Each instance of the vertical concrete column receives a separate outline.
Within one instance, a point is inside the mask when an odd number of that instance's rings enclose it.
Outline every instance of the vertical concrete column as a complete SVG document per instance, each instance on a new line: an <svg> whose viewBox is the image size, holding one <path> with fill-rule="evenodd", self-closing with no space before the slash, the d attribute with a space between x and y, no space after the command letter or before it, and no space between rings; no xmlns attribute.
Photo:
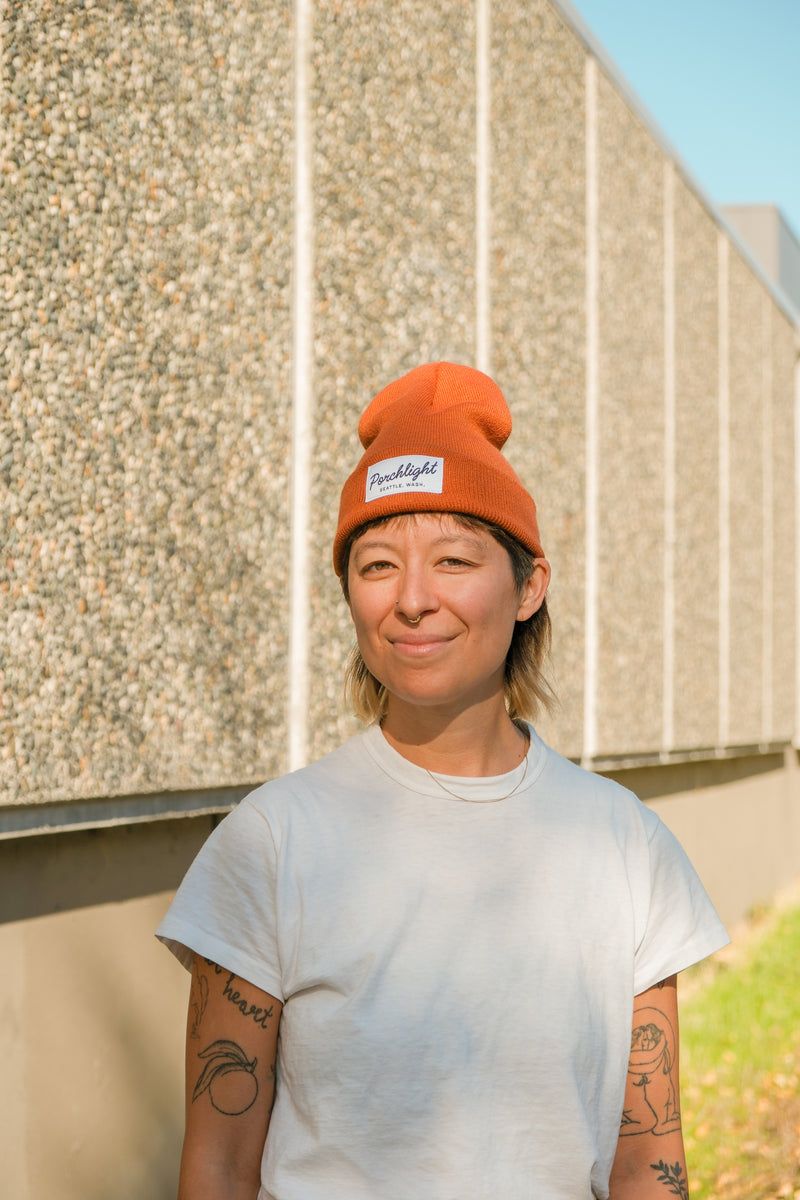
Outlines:
<svg viewBox="0 0 800 1200"><path fill-rule="evenodd" d="M765 606L769 605L769 624L765 632L770 669L764 684L768 692L764 703L769 709L769 729L766 736L772 741L792 741L795 731L795 701L796 607L797 517L794 503L797 456L794 442L798 330L770 297L764 297L770 308L765 311L765 349L764 386L765 423L770 435L765 439L764 454L769 457L763 469L770 485L765 491L765 512L770 534L768 549L771 559L769 591L765 596Z"/></svg>
<svg viewBox="0 0 800 1200"><path fill-rule="evenodd" d="M537 722L544 737L561 751L579 758L583 747L584 630L586 351L586 115L585 50L547 0L493 0L491 11L491 333L493 374L506 392L515 427L507 445L508 457L536 499L544 547L554 569L548 600L553 623L552 676L560 704L551 718L542 715Z"/></svg>
<svg viewBox="0 0 800 1200"><path fill-rule="evenodd" d="M488 375L492 375L491 306L491 129L491 0L476 0L476 142L475 157L476 299L475 366Z"/></svg>
<svg viewBox="0 0 800 1200"><path fill-rule="evenodd" d="M729 275L730 245L726 234L718 232L718 343L719 503L719 629L718 654L719 692L717 746L721 749L728 745L730 720L730 391L730 350Z"/></svg>
<svg viewBox="0 0 800 1200"><path fill-rule="evenodd" d="M598 73L597 102L598 246L598 425L597 578L598 598L597 753L603 755L657 753L663 736L665 435L664 430L664 155L645 125L602 71Z"/></svg>
<svg viewBox="0 0 800 1200"><path fill-rule="evenodd" d="M454 0L432 5L421 0L382 0L366 5L356 0L315 8L308 101L313 118L310 140L314 179L313 375L314 405L309 479L309 561L306 618L309 626L307 709L309 757L316 758L356 727L342 705L342 678L352 639L351 625L330 560L341 483L360 455L356 424L362 409L382 386L422 362L443 359L472 363L476 355L476 228L476 9Z"/></svg>
<svg viewBox="0 0 800 1200"><path fill-rule="evenodd" d="M309 550L311 499L310 479L313 438L313 328L314 277L313 134L310 98L312 72L311 45L313 34L313 0L295 0L294 85L294 192L292 332L292 386L293 404L291 458L291 546L288 685L288 768L293 771L304 765L308 757L309 616Z"/></svg>
<svg viewBox="0 0 800 1200"><path fill-rule="evenodd" d="M583 721L583 760L588 766L597 753L598 743L597 715L599 652L599 550L600 543L598 451L599 431L599 217L597 143L598 71L596 59L587 54L585 70L586 105L586 302L585 508L586 512L584 670Z"/></svg>
<svg viewBox="0 0 800 1200"><path fill-rule="evenodd" d="M670 390L669 373L674 370L674 512L672 670L672 748L678 751L716 746L718 729L719 589L719 429L718 298L719 256L716 227L707 210L677 171L673 172L674 267L674 368L665 352L665 391ZM665 679L670 651L665 648ZM665 331L669 323L665 310Z"/></svg>
<svg viewBox="0 0 800 1200"><path fill-rule="evenodd" d="M661 751L666 754L674 748L675 662L675 567L676 545L676 332L675 253L675 168L668 158L664 163L664 454L664 566L662 720Z"/></svg>
<svg viewBox="0 0 800 1200"><path fill-rule="evenodd" d="M774 302L766 291L762 296L761 445L762 506L763 514L762 621L761 724L760 739L762 744L767 745L774 737L773 702L773 658L774 654L773 635L774 609L774 459L773 436L773 364L772 325Z"/></svg>
<svg viewBox="0 0 800 1200"><path fill-rule="evenodd" d="M769 569L765 521L764 388L764 344L763 287L737 249L730 247L728 272L729 302L729 548L729 702L727 740L730 745L758 745L763 740L764 718L765 598L765 576Z"/></svg>
<svg viewBox="0 0 800 1200"><path fill-rule="evenodd" d="M263 779L286 768L288 491L291 310L292 6L244 0L234 5L171 5L149 0L119 7L65 0L57 5L24 1L3 7L2 86L0 257L8 297L2 320L5 376L0 490L5 507L0 577L14 612L0 623L0 653L8 693L0 783L5 803L55 801L205 788Z"/></svg>

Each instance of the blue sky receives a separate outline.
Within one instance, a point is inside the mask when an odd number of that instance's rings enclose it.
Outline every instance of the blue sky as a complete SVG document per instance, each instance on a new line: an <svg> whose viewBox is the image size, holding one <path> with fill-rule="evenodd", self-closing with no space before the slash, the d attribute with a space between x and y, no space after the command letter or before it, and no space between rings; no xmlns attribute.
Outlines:
<svg viewBox="0 0 800 1200"><path fill-rule="evenodd" d="M574 7L711 201L717 204L776 203L800 239L800 0L646 0L571 0Z"/></svg>

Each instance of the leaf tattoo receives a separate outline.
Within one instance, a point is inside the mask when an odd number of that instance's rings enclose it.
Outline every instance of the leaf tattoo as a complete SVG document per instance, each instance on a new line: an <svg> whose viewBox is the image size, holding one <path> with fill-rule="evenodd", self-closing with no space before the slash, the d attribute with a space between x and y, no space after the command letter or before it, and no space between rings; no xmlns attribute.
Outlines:
<svg viewBox="0 0 800 1200"><path fill-rule="evenodd" d="M198 974L192 989L191 1006L193 1011L192 1026L190 1035L192 1039L199 1039L199 1027L207 1004L209 987L207 976Z"/></svg>
<svg viewBox="0 0 800 1200"><path fill-rule="evenodd" d="M666 1186L671 1194L676 1196L683 1200L689 1200L688 1182L683 1177L683 1171L680 1164L676 1162L674 1166L670 1166L661 1159L657 1164L651 1164L652 1169L659 1172L658 1181Z"/></svg>
<svg viewBox="0 0 800 1200"><path fill-rule="evenodd" d="M240 1115L252 1106L258 1094L258 1083L255 1077L256 1058L249 1060L240 1046L229 1040L221 1039L214 1042L197 1055L206 1061L193 1092L192 1099L194 1103L206 1090L213 1107L222 1114L232 1116Z"/></svg>

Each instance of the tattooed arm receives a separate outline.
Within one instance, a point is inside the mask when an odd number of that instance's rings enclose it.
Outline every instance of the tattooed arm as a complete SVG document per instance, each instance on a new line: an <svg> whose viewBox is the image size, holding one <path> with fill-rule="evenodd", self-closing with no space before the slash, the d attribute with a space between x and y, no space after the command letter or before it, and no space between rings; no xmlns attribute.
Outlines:
<svg viewBox="0 0 800 1200"><path fill-rule="evenodd" d="M677 979L673 976L636 997L634 1003L632 1037L621 1128L610 1184L610 1200L667 1200L671 1197L688 1200L689 1196L680 1113L678 1066L678 1034Z"/></svg>
<svg viewBox="0 0 800 1200"><path fill-rule="evenodd" d="M282 1005L277 999L196 954L193 965L186 1040L186 1127L177 1200L256 1200L260 1182L260 1164L272 1109L278 1029Z"/></svg>

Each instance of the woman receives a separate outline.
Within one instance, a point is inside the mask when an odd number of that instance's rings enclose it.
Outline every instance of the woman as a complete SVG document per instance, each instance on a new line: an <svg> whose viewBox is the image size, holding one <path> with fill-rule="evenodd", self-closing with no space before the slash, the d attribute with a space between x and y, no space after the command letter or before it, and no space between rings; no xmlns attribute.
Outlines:
<svg viewBox="0 0 800 1200"><path fill-rule="evenodd" d="M545 597L551 572L541 546L534 503L500 452L512 424L502 393L484 374L443 362L418 368L377 395L358 426L365 453L343 490L333 556L358 639L347 689L368 728L316 764L258 788L213 832L184 882L158 933L193 970L187 1048L187 1117L180 1200L573 1200L591 1196L643 1200L688 1195L678 1099L676 974L728 940L689 862L659 819L622 787L578 768L548 749L525 720L548 695L540 670L550 634Z"/></svg>

